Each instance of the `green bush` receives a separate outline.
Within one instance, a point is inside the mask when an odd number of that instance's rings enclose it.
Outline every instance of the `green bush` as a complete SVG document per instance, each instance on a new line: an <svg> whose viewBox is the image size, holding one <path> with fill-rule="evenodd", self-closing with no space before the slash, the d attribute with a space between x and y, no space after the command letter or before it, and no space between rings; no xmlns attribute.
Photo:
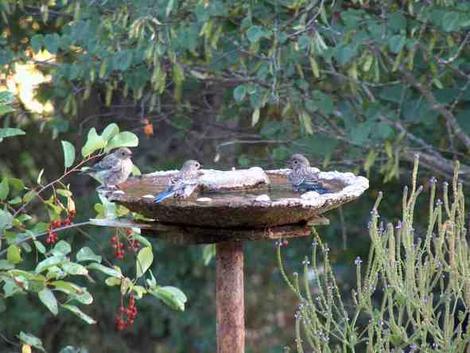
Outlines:
<svg viewBox="0 0 470 353"><path fill-rule="evenodd" d="M281 245L278 246L278 258L281 271L290 288L296 293L300 302L295 316L296 346L299 353L306 351L325 352L465 352L470 342L470 327L468 321L470 310L470 253L466 239L465 206L462 184L458 180L458 164L450 192L447 183L443 185L442 201L436 197L436 178L429 181L429 212L426 216L416 204L424 188L417 185L418 158L416 159L410 188L404 189L402 218L395 225L389 222L385 225L380 219L378 209L382 195L378 199L371 213L369 232L371 243L367 264L364 269L361 258L356 258L357 287L352 292L351 306L337 284L329 257L329 250L316 232L311 260L305 259L303 277L295 274L293 280L287 277L281 258ZM429 217L427 229L415 229L415 217Z"/></svg>
<svg viewBox="0 0 470 353"><path fill-rule="evenodd" d="M88 324L96 324L96 320L83 311L83 306L92 304L94 299L89 290L90 285L97 282L104 286L115 287L121 296L121 303L116 314L116 329L121 330L133 325L137 312L135 301L147 295L154 296L173 309L184 311L186 295L176 287L158 285L151 268L154 261L152 244L139 234L139 229L116 229L111 244L121 252L127 243L135 265L135 273L129 274L114 262L109 261L96 244L93 248L86 246L76 249L71 239L63 234L72 231L87 235L81 228L91 225L91 221L75 222L76 206L73 193L66 181L70 175L78 173L83 166L115 148L127 146L134 147L138 145L137 135L127 131L121 132L117 124L109 124L99 136L94 128L89 131L87 139L81 151L82 158L77 158L74 145L67 141L62 141L64 168L62 175L46 180L44 169L40 172L35 185L26 186L21 179L2 176L0 187L0 312L4 311L12 297L27 295L37 298L54 316L69 311ZM102 203L94 205L100 219L125 215L131 216L129 211L102 198ZM43 342L32 334L21 331L17 336L27 350L33 348L44 351ZM0 91L0 114L10 111L12 100L8 94ZM5 139L24 134L20 129L0 128L0 136ZM33 325L27 325L23 329L29 331ZM119 260L125 255L115 257Z"/></svg>

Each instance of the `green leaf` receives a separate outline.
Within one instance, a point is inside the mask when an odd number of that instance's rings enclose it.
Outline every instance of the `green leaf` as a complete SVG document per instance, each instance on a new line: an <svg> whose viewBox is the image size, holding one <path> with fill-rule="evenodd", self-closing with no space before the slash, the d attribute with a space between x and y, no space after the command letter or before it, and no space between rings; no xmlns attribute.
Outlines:
<svg viewBox="0 0 470 353"><path fill-rule="evenodd" d="M54 315L58 315L58 304L56 299L53 293L50 289L47 288L43 288L38 294L38 296L41 301Z"/></svg>
<svg viewBox="0 0 470 353"><path fill-rule="evenodd" d="M209 264L213 257L214 258L216 254L216 249L215 244L206 244L208 245L204 245L203 250L203 256L202 254L204 265L206 266Z"/></svg>
<svg viewBox="0 0 470 353"><path fill-rule="evenodd" d="M34 240L33 242L36 248L39 253L44 254L46 253L46 249L42 243L38 241Z"/></svg>
<svg viewBox="0 0 470 353"><path fill-rule="evenodd" d="M31 46L33 50L35 53L39 52L42 48L44 40L44 39L43 35L39 34L35 34L31 39Z"/></svg>
<svg viewBox="0 0 470 353"><path fill-rule="evenodd" d="M138 138L134 133L125 131L118 134L111 139L105 149L105 153L115 148L124 147L134 147L138 146L139 142Z"/></svg>
<svg viewBox="0 0 470 353"><path fill-rule="evenodd" d="M77 261L80 262L90 261L99 263L102 261L102 257L94 253L92 249L88 247L83 247L77 252L76 257Z"/></svg>
<svg viewBox="0 0 470 353"><path fill-rule="evenodd" d="M245 98L247 92L246 87L245 85L240 85L236 87L233 92L233 96L235 100L235 101L240 102Z"/></svg>
<svg viewBox="0 0 470 353"><path fill-rule="evenodd" d="M34 197L36 197L37 194L36 194L35 190L31 190L29 191L23 195L23 202L27 203L31 201Z"/></svg>
<svg viewBox="0 0 470 353"><path fill-rule="evenodd" d="M134 176L140 176L142 174L139 168L135 165L133 165L131 173Z"/></svg>
<svg viewBox="0 0 470 353"><path fill-rule="evenodd" d="M93 128L89 130L86 143L85 144L82 148L81 151L83 157L87 157L93 153L99 150L104 148L106 146L106 142L104 138L98 135L95 128Z"/></svg>
<svg viewBox="0 0 470 353"><path fill-rule="evenodd" d="M10 177L9 180L10 187L18 191L21 191L25 189L25 186L22 180L17 178L14 178Z"/></svg>
<svg viewBox="0 0 470 353"><path fill-rule="evenodd" d="M93 318L82 312L77 306L68 304L62 304L61 307L70 311L76 315L81 319L87 323L90 324L95 324L96 322Z"/></svg>
<svg viewBox="0 0 470 353"><path fill-rule="evenodd" d="M1 234L6 230L11 228L12 227L14 218L13 217L8 211L0 209L0 234Z"/></svg>
<svg viewBox="0 0 470 353"><path fill-rule="evenodd" d="M152 249L151 247L143 247L139 252L137 256L136 263L136 277L138 278L142 276L150 267L152 263L154 258L153 254Z"/></svg>
<svg viewBox="0 0 470 353"><path fill-rule="evenodd" d="M61 268L67 273L71 275L88 275L88 271L86 267L82 265L75 263L70 262L66 262L61 265Z"/></svg>
<svg viewBox="0 0 470 353"><path fill-rule="evenodd" d="M15 266L9 262L10 261L4 259L0 259L0 271L5 270L9 270L15 268Z"/></svg>
<svg viewBox="0 0 470 353"><path fill-rule="evenodd" d="M67 294L71 294L80 293L85 290L85 289L71 282L64 281L60 280L56 281L54 281L50 283L57 291L60 291Z"/></svg>
<svg viewBox="0 0 470 353"><path fill-rule="evenodd" d="M7 197L9 193L9 182L7 177L4 177L1 183L0 184L0 200L6 200Z"/></svg>
<svg viewBox="0 0 470 353"><path fill-rule="evenodd" d="M58 265L67 261L64 255L55 255L55 256L49 257L38 263L35 269L35 273L40 273L49 268L50 267Z"/></svg>
<svg viewBox="0 0 470 353"><path fill-rule="evenodd" d="M111 286L109 287L121 285L122 280L118 278L114 277L108 277L105 281L106 285Z"/></svg>
<svg viewBox="0 0 470 353"><path fill-rule="evenodd" d="M18 336L19 340L23 343L31 346L41 351L45 352L45 350L42 344L42 341L37 337L31 334L21 331L19 335Z"/></svg>
<svg viewBox="0 0 470 353"><path fill-rule="evenodd" d="M61 142L63 150L64 160L64 164L65 168L68 168L73 165L73 164L75 160L75 148L70 142L63 140Z"/></svg>
<svg viewBox="0 0 470 353"><path fill-rule="evenodd" d="M52 254L57 256L66 255L70 253L71 251L71 247L69 243L63 240L60 240L54 247L52 250Z"/></svg>
<svg viewBox="0 0 470 353"><path fill-rule="evenodd" d="M146 288L142 286L138 285L135 285L132 289L136 294L137 298L141 298L148 292Z"/></svg>
<svg viewBox="0 0 470 353"><path fill-rule="evenodd" d="M173 309L181 311L185 311L185 303L187 302L187 298L183 292L179 289L175 287L169 286L165 286L163 287L159 287L155 289L150 290L150 293L161 300L167 305Z"/></svg>
<svg viewBox="0 0 470 353"><path fill-rule="evenodd" d="M266 30L259 26L256 25L252 26L248 29L246 34L248 39L251 43L255 43L259 41L261 38L266 37L270 37L268 36L272 33L271 32Z"/></svg>
<svg viewBox="0 0 470 353"><path fill-rule="evenodd" d="M79 302L86 305L91 305L89 304L93 303L93 298L91 294L84 288L83 288L81 292L71 295L70 298Z"/></svg>
<svg viewBox="0 0 470 353"><path fill-rule="evenodd" d="M15 110L11 107L12 102L13 104L14 97L12 93L8 91L1 91L0 94L0 116L13 111Z"/></svg>
<svg viewBox="0 0 470 353"><path fill-rule="evenodd" d="M459 30L461 21L460 15L458 12L450 11L446 11L442 18L442 22L441 24L444 31L449 32Z"/></svg>
<svg viewBox="0 0 470 353"><path fill-rule="evenodd" d="M299 116L299 119L305 131L308 135L312 135L313 133L313 129L312 122L311 118L306 112L302 111Z"/></svg>
<svg viewBox="0 0 470 353"><path fill-rule="evenodd" d="M4 138L18 136L27 134L22 130L17 128L0 128L0 143Z"/></svg>
<svg viewBox="0 0 470 353"><path fill-rule="evenodd" d="M60 42L60 36L56 33L52 33L54 34L46 34L44 37L44 44L47 51L53 54L56 54L58 50Z"/></svg>
<svg viewBox="0 0 470 353"><path fill-rule="evenodd" d="M398 10L397 12L391 13L388 20L389 25L392 30L398 32L402 30L406 30L406 19Z"/></svg>
<svg viewBox="0 0 470 353"><path fill-rule="evenodd" d="M9 263L13 264L17 264L21 262L22 260L21 254L21 250L17 245L11 244L7 249L7 259Z"/></svg>
<svg viewBox="0 0 470 353"><path fill-rule="evenodd" d="M406 42L406 37L402 35L395 35L391 37L390 38L388 41L389 46L391 51L396 54L397 53L402 49Z"/></svg>
<svg viewBox="0 0 470 353"><path fill-rule="evenodd" d="M71 191L67 189L56 189L57 194L61 195L62 196L66 197L68 198L73 196L71 195L73 195Z"/></svg>
<svg viewBox="0 0 470 353"><path fill-rule="evenodd" d="M105 141L109 142L111 139L112 138L118 134L119 134L120 130L117 124L115 123L111 123L104 129L101 135Z"/></svg>
<svg viewBox="0 0 470 353"><path fill-rule="evenodd" d="M256 125L258 123L260 115L260 109L258 108L254 110L252 114L252 120L251 125L252 127Z"/></svg>
<svg viewBox="0 0 470 353"><path fill-rule="evenodd" d="M113 268L107 267L98 263L92 263L88 265L87 264L87 268L97 270L110 276L114 277L121 278L122 276L121 272Z"/></svg>

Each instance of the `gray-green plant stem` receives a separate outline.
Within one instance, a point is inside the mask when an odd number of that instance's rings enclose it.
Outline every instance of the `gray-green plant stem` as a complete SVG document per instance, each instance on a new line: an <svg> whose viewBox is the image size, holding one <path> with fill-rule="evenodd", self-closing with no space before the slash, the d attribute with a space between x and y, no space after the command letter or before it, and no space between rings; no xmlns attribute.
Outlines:
<svg viewBox="0 0 470 353"><path fill-rule="evenodd" d="M76 165L74 167L67 170L58 178L41 187L35 194L38 195L40 194L57 183L61 182L64 178L73 173L78 171L82 166L90 161L95 159L98 158L104 154L102 153L98 153L100 154L93 155L81 161ZM31 202L34 198L31 198L33 199L27 201L18 209L16 211L13 215L13 217L15 217L25 209Z"/></svg>
<svg viewBox="0 0 470 353"><path fill-rule="evenodd" d="M363 349L365 343L368 352L417 351L447 353L464 353L470 343L470 328L464 330L466 317L470 316L470 252L466 236L464 196L462 184L458 180L459 166L456 162L451 189L444 184L442 201L436 201L436 180L430 182L429 213L415 212L418 199L424 190L419 186L418 173L419 158L415 155L410 187L404 187L402 202L403 209L401 219L397 226L389 223L383 228L378 209L382 195L380 194L372 210L369 231L371 243L367 264L364 269L359 258L355 261L357 282L353 297L352 320L350 320L328 257L328 250L314 229L315 242L313 247L311 264L304 259L303 285L301 289L296 274L293 281L289 280L282 263L280 246L277 251L282 276L299 299L300 304L297 310L295 330L297 352L301 353L306 351L348 353ZM429 225L419 232L414 229L415 217L424 217ZM308 273L315 273L314 279L316 298L312 297Z"/></svg>

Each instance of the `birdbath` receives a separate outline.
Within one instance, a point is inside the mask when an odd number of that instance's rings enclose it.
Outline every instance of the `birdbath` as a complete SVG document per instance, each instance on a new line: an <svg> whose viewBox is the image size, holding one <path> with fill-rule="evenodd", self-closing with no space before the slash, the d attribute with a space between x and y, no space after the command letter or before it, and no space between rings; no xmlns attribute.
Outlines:
<svg viewBox="0 0 470 353"><path fill-rule="evenodd" d="M368 188L369 184L366 178L349 173L331 172L320 172L319 177L332 193L320 195L315 192L309 192L301 195L292 191L287 179L288 169L273 170L265 171L257 167L248 169L227 171L203 170L198 191L192 196L185 200L170 199L158 204L154 203L154 195L166 188L169 178L178 171L157 172L128 180L120 189L109 194L108 198L153 221L130 225L141 228L142 235L154 236L176 244L216 244L216 297L217 353L243 353L245 347L243 241L309 236L313 225L328 224L328 220L322 216L325 212L357 198Z"/></svg>

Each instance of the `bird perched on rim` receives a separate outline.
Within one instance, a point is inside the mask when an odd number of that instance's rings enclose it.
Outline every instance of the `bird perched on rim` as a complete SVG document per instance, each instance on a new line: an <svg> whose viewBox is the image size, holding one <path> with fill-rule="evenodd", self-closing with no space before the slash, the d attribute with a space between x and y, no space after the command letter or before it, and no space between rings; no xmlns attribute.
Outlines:
<svg viewBox="0 0 470 353"><path fill-rule="evenodd" d="M180 198L185 198L191 195L197 187L198 183L197 178L200 176L201 172L200 170L201 166L199 162L194 160L187 160L183 165L179 172L174 176L170 178L169 184L168 188L164 191L155 196L155 203L159 203L171 197Z"/></svg>
<svg viewBox="0 0 470 353"><path fill-rule="evenodd" d="M126 181L131 173L134 165L131 159L132 153L130 149L126 148L120 148L105 156L103 159L86 170L84 172L92 176L102 183L105 188L114 188L118 185Z"/></svg>
<svg viewBox="0 0 470 353"><path fill-rule="evenodd" d="M288 161L288 165L291 170L288 176L288 179L291 184L296 192L302 192L314 191L320 194L328 193L329 192L321 182L318 175L319 170L310 166L310 162L306 157L301 154L293 154Z"/></svg>

